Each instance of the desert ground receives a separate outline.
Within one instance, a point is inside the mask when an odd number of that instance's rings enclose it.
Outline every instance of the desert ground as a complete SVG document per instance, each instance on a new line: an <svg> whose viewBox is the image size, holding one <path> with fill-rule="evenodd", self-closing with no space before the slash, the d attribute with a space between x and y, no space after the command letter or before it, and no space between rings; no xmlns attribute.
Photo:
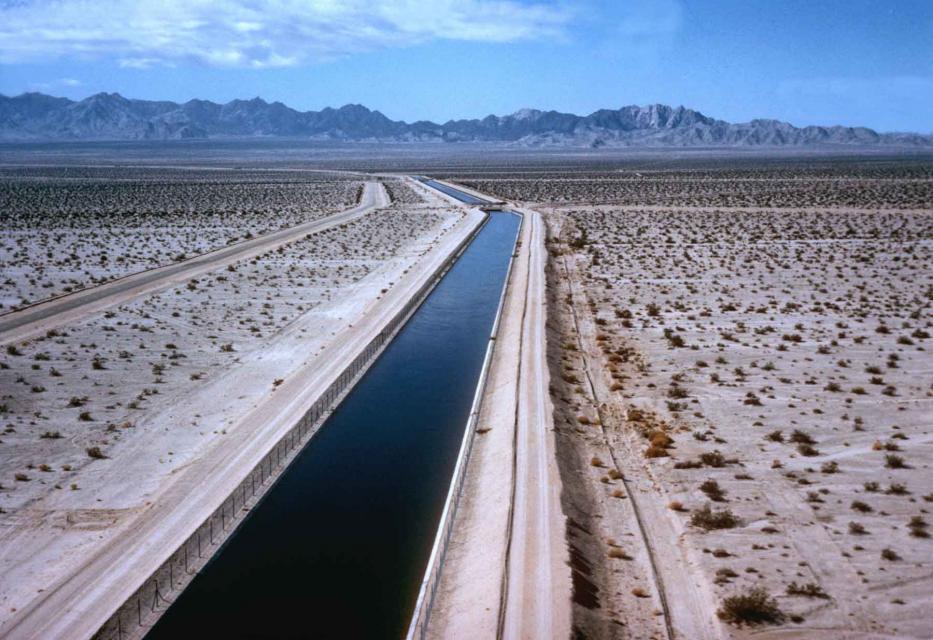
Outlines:
<svg viewBox="0 0 933 640"><path fill-rule="evenodd" d="M930 638L933 570L929 508L933 500L933 341L933 157L868 155L507 151L349 147L337 151L273 146L243 160L237 146L181 161L161 148L142 144L87 165L80 147L37 153L16 167L0 152L1 258L4 265L0 314L84 288L111 286L121 276L170 264L346 210L376 185L382 203L349 222L304 235L263 253L83 315L38 336L4 343L0 362L0 629L31 629L43 605L63 599L68 576L129 548L141 530L168 541L161 514L172 500L201 488L193 480L208 461L230 474L233 459L286 426L298 397L319 383L314 373L347 356L361 333L410 296L417 283L475 229L483 216L401 175L430 175L510 203L525 216L470 459L427 637L464 636L619 638Z"/></svg>
<svg viewBox="0 0 933 640"><path fill-rule="evenodd" d="M478 221L422 188L395 178L382 183L392 203L342 225L308 235L284 246L152 294L146 294L31 339L7 344L0 359L3 429L0 439L0 559L5 577L0 595L3 624L10 624L20 609L33 607L42 593L124 534L177 481L229 438L238 438L263 426L243 417L262 410L290 380L322 368L317 358L366 317L371 317L399 283L428 276L421 269L444 257ZM115 247L110 254L145 256L145 262L129 262L137 268L159 260L161 246L196 252L247 234L265 232L352 206L362 182L342 179L323 181L315 174L297 190L308 198L291 201L293 175L280 202L263 200L263 186L255 188L266 213L239 215L243 201L231 194L228 213L217 214L224 190L210 187L195 209L161 216L152 201L137 203L141 214L123 217L115 204L104 226L99 215L67 215L53 208L45 225L35 211L16 238L32 233L30 246L43 245L43 256L57 233L91 236L98 227L108 226L109 241L98 236L81 250L93 252L108 241ZM168 237L164 244L147 244L152 234L140 232L141 221ZM183 171L180 190L201 184ZM113 238L141 238L141 249ZM45 233L47 229L63 229L62 217L74 223L67 231ZM280 218L272 215L287 200L289 209ZM96 272L99 279L120 274L116 270ZM262 179L249 176L246 192ZM159 175L154 183L180 178Z"/></svg>
<svg viewBox="0 0 933 640"><path fill-rule="evenodd" d="M0 255L4 270L0 291L0 312L103 283L123 275L182 261L188 257L324 216L349 207L357 201L363 181L351 177L324 173L295 173L220 170L120 169L50 167L45 169L7 168L0 170Z"/></svg>
<svg viewBox="0 0 933 640"><path fill-rule="evenodd" d="M933 452L933 359L929 356L933 276L933 165L928 161L818 161L634 163L627 167L488 167L448 172L450 180L543 212L549 227L549 352L557 448L573 577L573 627L577 637L798 637L831 638L929 637L933 576L929 530Z"/></svg>

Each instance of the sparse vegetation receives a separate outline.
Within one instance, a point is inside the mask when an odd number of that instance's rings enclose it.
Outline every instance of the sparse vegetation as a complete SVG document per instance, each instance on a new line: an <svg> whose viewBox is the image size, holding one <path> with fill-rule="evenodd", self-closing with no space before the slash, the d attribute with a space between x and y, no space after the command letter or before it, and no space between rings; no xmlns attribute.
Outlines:
<svg viewBox="0 0 933 640"><path fill-rule="evenodd" d="M739 625L780 624L785 618L776 601L767 591L759 587L751 589L747 592L730 596L724 599L721 607L716 614L723 620L731 624Z"/></svg>
<svg viewBox="0 0 933 640"><path fill-rule="evenodd" d="M733 528L739 525L739 520L729 509L719 510L713 510L708 502L706 505L692 512L690 520L691 525L707 531L712 530Z"/></svg>

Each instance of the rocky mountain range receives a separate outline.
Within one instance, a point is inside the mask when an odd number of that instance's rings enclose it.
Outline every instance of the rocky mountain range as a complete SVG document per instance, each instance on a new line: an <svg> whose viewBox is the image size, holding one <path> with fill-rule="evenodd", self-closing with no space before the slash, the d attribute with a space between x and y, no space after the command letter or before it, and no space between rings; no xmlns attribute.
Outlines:
<svg viewBox="0 0 933 640"><path fill-rule="evenodd" d="M116 93L99 93L78 102L34 92L12 97L0 95L0 141L159 140L201 138L270 136L343 141L442 142L485 142L527 147L681 147L877 145L902 146L933 146L933 135L906 133L880 133L864 127L821 126L796 127L782 121L761 119L735 124L712 118L692 109L662 105L628 106L616 110L604 109L585 116L526 108L510 115L451 121L441 124L425 121L410 123L394 120L358 104L301 113L279 102L269 103L261 99L237 100L222 104L197 99L182 103L128 99Z"/></svg>

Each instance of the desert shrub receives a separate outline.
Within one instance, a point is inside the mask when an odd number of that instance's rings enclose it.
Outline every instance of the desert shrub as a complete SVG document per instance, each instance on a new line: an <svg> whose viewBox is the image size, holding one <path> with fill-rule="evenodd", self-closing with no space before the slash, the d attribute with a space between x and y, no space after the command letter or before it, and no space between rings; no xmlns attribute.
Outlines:
<svg viewBox="0 0 933 640"><path fill-rule="evenodd" d="M718 617L726 622L738 625L747 624L751 625L764 624L777 624L783 621L785 617L783 613L779 608L776 601L765 589L758 587L752 589L746 593L730 596L724 599L721 607L717 612Z"/></svg>
<svg viewBox="0 0 933 640"><path fill-rule="evenodd" d="M701 484L699 488L705 494L713 501L721 502L725 500L726 491L720 487L717 481L710 479L708 479Z"/></svg>
<svg viewBox="0 0 933 640"><path fill-rule="evenodd" d="M801 455L808 457L814 457L820 455L818 450L810 444L802 443L798 445L797 450Z"/></svg>
<svg viewBox="0 0 933 640"><path fill-rule="evenodd" d="M885 457L885 467L892 469L900 469L907 468L907 465L902 457L895 454L887 454Z"/></svg>
<svg viewBox="0 0 933 640"><path fill-rule="evenodd" d="M728 509L716 511L712 510L711 506L708 502L705 506L691 513L690 525L706 530L727 529L736 527L739 523L739 519Z"/></svg>
<svg viewBox="0 0 933 640"><path fill-rule="evenodd" d="M908 527L910 530L910 535L914 537L923 538L928 538L930 534L927 530L928 526L929 526L922 516L913 516L909 522Z"/></svg>
<svg viewBox="0 0 933 640"><path fill-rule="evenodd" d="M667 393L668 397L675 399L680 399L687 398L688 394L686 390L679 386L675 384L670 386Z"/></svg>
<svg viewBox="0 0 933 640"><path fill-rule="evenodd" d="M829 599L829 595L825 593L821 586L816 583L810 583L799 585L795 582L792 582L787 586L786 591L787 595L796 596L801 596L813 598Z"/></svg>
<svg viewBox="0 0 933 640"><path fill-rule="evenodd" d="M686 345L683 337L669 329L664 329L664 336L668 343L671 348L682 348Z"/></svg>
<svg viewBox="0 0 933 640"><path fill-rule="evenodd" d="M716 570L716 577L714 581L716 584L720 584L729 583L732 578L738 577L738 573L728 567L723 567Z"/></svg>
<svg viewBox="0 0 933 640"><path fill-rule="evenodd" d="M646 449L644 454L646 458L653 458L666 457L670 455L668 451L665 447L652 444Z"/></svg>
<svg viewBox="0 0 933 640"><path fill-rule="evenodd" d="M897 561L902 558L891 548L886 548L881 551L881 558L888 561Z"/></svg>
<svg viewBox="0 0 933 640"><path fill-rule="evenodd" d="M98 446L94 446L86 449L86 452L89 457L96 459L103 459L108 458L101 450Z"/></svg>
<svg viewBox="0 0 933 640"><path fill-rule="evenodd" d="M693 469L700 468L704 465L698 460L686 460L684 461L675 462L674 469Z"/></svg>
<svg viewBox="0 0 933 640"><path fill-rule="evenodd" d="M872 507L863 501L856 500L851 503L850 508L861 513L868 513L872 511Z"/></svg>
<svg viewBox="0 0 933 640"><path fill-rule="evenodd" d="M891 483L885 493L889 495L909 495L910 493L905 484L899 483Z"/></svg>
<svg viewBox="0 0 933 640"><path fill-rule="evenodd" d="M673 445L674 441L668 433L662 430L653 430L648 433L648 438L651 445L661 447L667 448Z"/></svg>
<svg viewBox="0 0 933 640"><path fill-rule="evenodd" d="M848 530L850 534L855 535L866 535L867 531L864 526L860 523L856 522L849 522L848 526Z"/></svg>
<svg viewBox="0 0 933 640"><path fill-rule="evenodd" d="M720 468L725 466L727 462L723 455L718 451L714 451L712 452L705 452L699 455L700 461L703 465L716 468Z"/></svg>
<svg viewBox="0 0 933 640"><path fill-rule="evenodd" d="M838 472L838 462L834 461L827 461L821 465L821 472L825 474L833 474Z"/></svg>

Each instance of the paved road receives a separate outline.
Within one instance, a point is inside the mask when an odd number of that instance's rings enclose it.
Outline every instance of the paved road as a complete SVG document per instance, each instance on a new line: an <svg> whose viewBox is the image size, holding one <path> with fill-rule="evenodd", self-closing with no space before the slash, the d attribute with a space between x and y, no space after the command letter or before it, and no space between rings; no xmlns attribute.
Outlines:
<svg viewBox="0 0 933 640"><path fill-rule="evenodd" d="M186 281L201 274L216 270L234 262L252 257L297 240L308 234L320 232L356 219L378 208L388 206L389 198L380 182L367 182L360 202L357 206L333 215L284 229L206 253L181 262L129 275L101 285L49 300L0 317L0 345L28 339L65 324L74 322L99 311Z"/></svg>

